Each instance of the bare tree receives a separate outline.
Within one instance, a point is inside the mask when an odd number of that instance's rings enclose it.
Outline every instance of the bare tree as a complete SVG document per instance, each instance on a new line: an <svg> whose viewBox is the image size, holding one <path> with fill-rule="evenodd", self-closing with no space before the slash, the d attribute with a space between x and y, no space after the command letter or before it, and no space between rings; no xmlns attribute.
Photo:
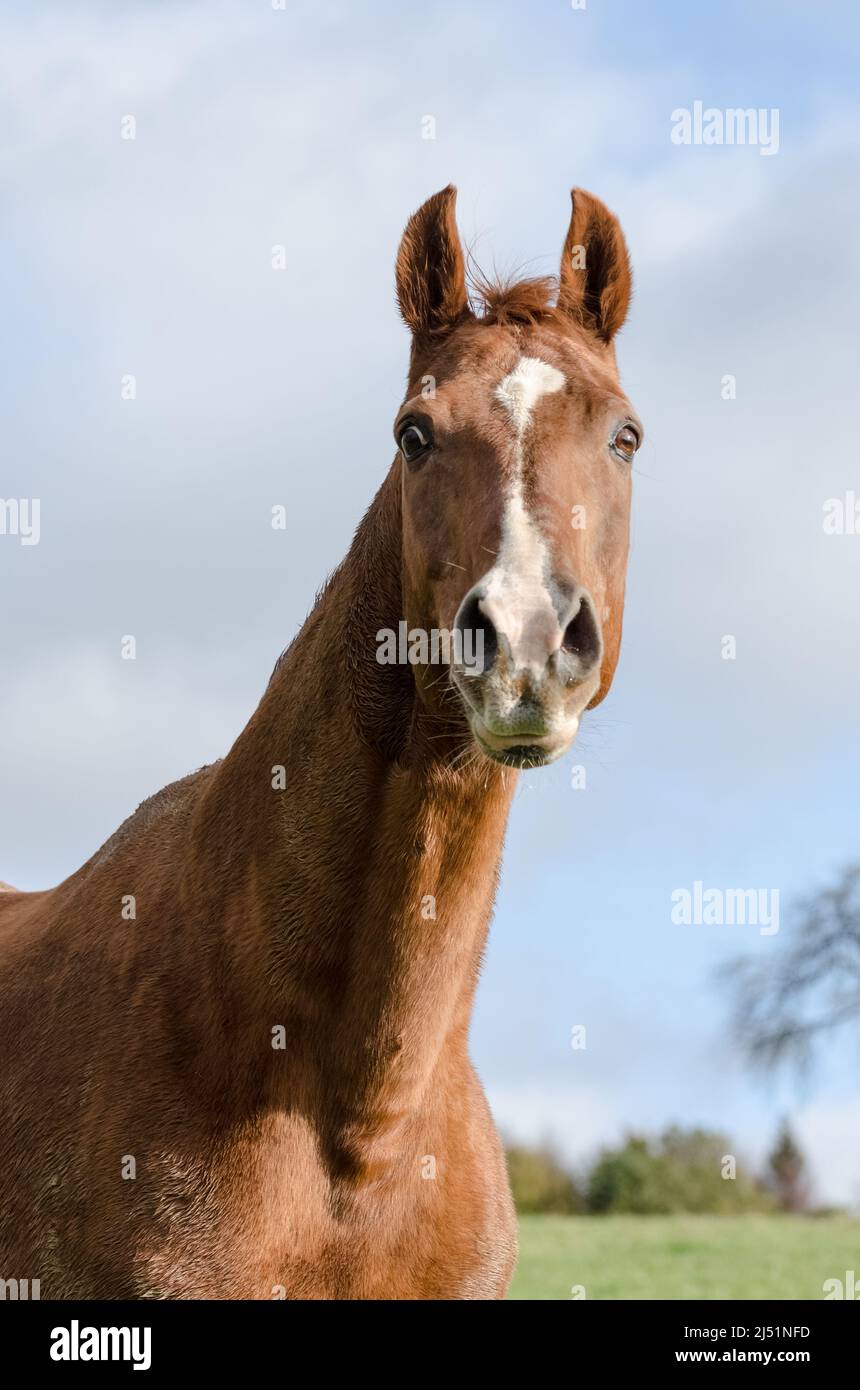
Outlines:
<svg viewBox="0 0 860 1390"><path fill-rule="evenodd" d="M791 914L787 934L767 956L734 960L721 971L722 980L733 995L733 1014L736 1036L753 1064L767 1070L788 1061L803 1067L811 1062L817 1040L843 1025L860 1024L860 863L843 868L835 884L797 903Z"/></svg>

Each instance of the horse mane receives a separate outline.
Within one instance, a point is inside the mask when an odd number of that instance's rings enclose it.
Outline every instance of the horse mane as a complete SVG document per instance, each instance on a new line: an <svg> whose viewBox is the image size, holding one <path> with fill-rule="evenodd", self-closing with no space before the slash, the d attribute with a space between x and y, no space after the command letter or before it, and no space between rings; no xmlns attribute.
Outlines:
<svg viewBox="0 0 860 1390"><path fill-rule="evenodd" d="M511 324L530 326L555 319L558 315L557 304L559 281L555 275L536 276L518 279L514 274L494 279L486 275L470 257L469 270L470 298L477 317L482 324L503 326Z"/></svg>

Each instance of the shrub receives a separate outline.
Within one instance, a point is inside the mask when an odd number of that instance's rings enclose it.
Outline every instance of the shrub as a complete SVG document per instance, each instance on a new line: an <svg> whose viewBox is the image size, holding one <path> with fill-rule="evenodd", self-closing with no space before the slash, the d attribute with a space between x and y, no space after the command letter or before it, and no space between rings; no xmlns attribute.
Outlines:
<svg viewBox="0 0 860 1390"><path fill-rule="evenodd" d="M519 1212L536 1213L571 1214L584 1210L584 1202L574 1180L548 1145L535 1149L515 1144L506 1149L508 1173L516 1207Z"/></svg>
<svg viewBox="0 0 860 1390"><path fill-rule="evenodd" d="M594 1213L621 1212L651 1214L678 1212L721 1213L773 1209L773 1199L755 1178L746 1174L741 1164L735 1164L735 1177L724 1176L732 1156L732 1145L723 1135L699 1129L687 1130L672 1126L654 1141L631 1133L619 1147L603 1149L589 1176L586 1193L587 1208Z"/></svg>

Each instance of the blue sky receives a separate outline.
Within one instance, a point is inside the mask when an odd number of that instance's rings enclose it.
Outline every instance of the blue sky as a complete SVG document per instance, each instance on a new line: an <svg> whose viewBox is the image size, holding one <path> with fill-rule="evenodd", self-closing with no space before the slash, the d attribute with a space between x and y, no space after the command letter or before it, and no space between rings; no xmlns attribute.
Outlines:
<svg viewBox="0 0 860 1390"><path fill-rule="evenodd" d="M732 1048L713 970L737 951L778 952L781 942L744 927L673 927L670 892L688 885L779 888L783 908L857 855L859 537L823 535L822 503L860 485L850 404L856 395L857 247L855 16L848 5L590 3L584 12L565 4L271 5L255 4L42 4L13 10L0 60L0 280L5 308L0 393L7 422L0 495L42 498L42 542L29 550L0 537L0 582L8 599L0 687L0 876L25 887L47 886L75 868L147 793L227 750L386 470L409 346L393 306L393 256L408 213L448 180L458 183L461 230L483 264L555 269L575 183L591 189L620 215L633 255L637 294L618 348L623 381L649 432L638 464L624 649L612 696L588 718L566 764L521 778L474 1028L474 1053L501 1122L520 1137L552 1136L578 1160L631 1125L656 1128L676 1119L723 1127L754 1157L789 1109L813 1158L821 1197L860 1200L857 1042L834 1039L807 1089L750 1079ZM671 111L694 103L779 109L780 150L672 145ZM272 533L268 516L279 501L288 507L287 533ZM119 637L137 635L138 662L119 661ZM120 401L120 377L138 377L135 403ZM587 790L570 789L571 762L587 767ZM569 1048L573 1025L587 1025L586 1051ZM287 271L271 271L272 245L286 246ZM137 140L120 140L120 120L136 116ZM723 374L737 377L737 400L721 399ZM737 660L720 658L725 633L737 637ZM436 139L420 136L425 115L436 118Z"/></svg>

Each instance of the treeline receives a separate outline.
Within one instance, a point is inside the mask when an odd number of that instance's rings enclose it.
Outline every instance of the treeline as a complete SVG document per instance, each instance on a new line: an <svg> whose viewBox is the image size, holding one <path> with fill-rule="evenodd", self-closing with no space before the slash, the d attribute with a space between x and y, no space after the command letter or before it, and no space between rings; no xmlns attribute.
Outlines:
<svg viewBox="0 0 860 1390"><path fill-rule="evenodd" d="M549 1145L537 1148L511 1144L506 1151L509 1175L517 1209L524 1213L589 1214L634 1213L643 1215L672 1213L811 1212L811 1190L805 1158L787 1123L782 1124L761 1173L749 1170L725 1135L697 1128L683 1129L674 1125L655 1138L630 1133L619 1146L603 1148L591 1166L581 1173L572 1172Z"/></svg>

